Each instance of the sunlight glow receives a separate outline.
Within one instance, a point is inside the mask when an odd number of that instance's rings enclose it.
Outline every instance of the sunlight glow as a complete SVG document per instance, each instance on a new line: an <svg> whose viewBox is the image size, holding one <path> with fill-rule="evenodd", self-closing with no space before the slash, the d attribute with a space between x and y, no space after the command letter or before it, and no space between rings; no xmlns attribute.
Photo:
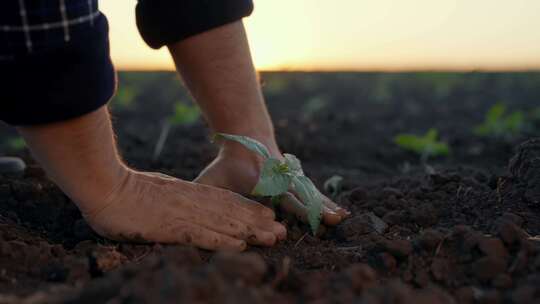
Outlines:
<svg viewBox="0 0 540 304"><path fill-rule="evenodd" d="M258 69L271 70L353 70L482 69L488 70L507 69L540 69L540 1L534 0L407 0L255 0L256 9L253 15L245 20L255 63ZM162 69L173 70L174 66L165 48L155 51L146 46L139 36L134 22L134 7L137 0L101 0L100 5L103 12L108 16L111 27L112 58L119 69Z"/></svg>

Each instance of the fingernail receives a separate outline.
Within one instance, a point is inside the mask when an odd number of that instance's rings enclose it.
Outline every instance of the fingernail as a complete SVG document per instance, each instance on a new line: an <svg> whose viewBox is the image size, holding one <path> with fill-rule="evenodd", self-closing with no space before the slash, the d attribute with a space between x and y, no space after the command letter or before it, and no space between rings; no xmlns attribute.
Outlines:
<svg viewBox="0 0 540 304"><path fill-rule="evenodd" d="M337 207L338 212L347 216L351 215L351 212L350 211L346 209L341 207Z"/></svg>
<svg viewBox="0 0 540 304"><path fill-rule="evenodd" d="M241 243L239 245L239 250L242 251L246 250L247 248L247 243L245 241L241 241Z"/></svg>
<svg viewBox="0 0 540 304"><path fill-rule="evenodd" d="M283 240L285 239L287 234L287 230L286 227L281 224L278 223L275 228L274 231L276 234L279 240Z"/></svg>

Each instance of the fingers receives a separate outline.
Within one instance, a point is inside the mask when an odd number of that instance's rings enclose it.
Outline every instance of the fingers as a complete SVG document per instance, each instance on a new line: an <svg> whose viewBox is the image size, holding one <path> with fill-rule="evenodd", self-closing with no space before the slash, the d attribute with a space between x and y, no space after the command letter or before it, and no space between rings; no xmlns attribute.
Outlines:
<svg viewBox="0 0 540 304"><path fill-rule="evenodd" d="M240 195L236 195L236 198L242 206L244 208L248 210L256 215L270 220L274 220L275 218L275 214L273 210L259 203L252 200L250 200Z"/></svg>
<svg viewBox="0 0 540 304"><path fill-rule="evenodd" d="M282 240L286 239L287 234L287 230L284 225L278 222L270 220L261 220L257 221L257 220L252 218L247 220L247 223L259 228L259 229L273 233L276 236L277 240Z"/></svg>
<svg viewBox="0 0 540 304"><path fill-rule="evenodd" d="M215 232L227 235L236 239L244 240L250 244L254 245L273 246L280 236L273 232L262 229L260 227L244 223L236 219L225 216L223 214L213 213L201 210L194 212L193 222ZM269 224L274 224L271 220Z"/></svg>
<svg viewBox="0 0 540 304"><path fill-rule="evenodd" d="M323 219L325 224L328 225L333 226L338 224L344 219L350 215L348 211L340 207L332 201L327 197L323 195L323 202L324 206Z"/></svg>
<svg viewBox="0 0 540 304"><path fill-rule="evenodd" d="M275 216L274 212L269 208L266 207L261 204L257 203L231 191L200 184L191 183L194 189L198 192L198 196L201 198L198 202L201 206L204 206L206 210L211 210L215 208L217 203L221 204L226 210L234 210L236 215L243 217L252 217L263 218L273 220Z"/></svg>
<svg viewBox="0 0 540 304"><path fill-rule="evenodd" d="M307 222L307 209L304 204L302 204L292 193L288 192L283 194L279 206L283 211L287 213L292 214L299 220L303 222Z"/></svg>
<svg viewBox="0 0 540 304"><path fill-rule="evenodd" d="M177 220L167 225L166 229L160 229L149 235L149 238L162 243L168 243L189 245L193 245L200 248L209 250L232 251L239 252L245 250L247 246L246 242L211 230L201 226L182 220Z"/></svg>
<svg viewBox="0 0 540 304"><path fill-rule="evenodd" d="M323 197L325 206L334 212L340 215L342 218L343 219L351 215L350 211L347 210L341 207L327 197L325 196Z"/></svg>
<svg viewBox="0 0 540 304"><path fill-rule="evenodd" d="M323 223L330 226L334 226L338 224L342 221L342 217L338 214L330 209L325 205L324 207L323 205Z"/></svg>
<svg viewBox="0 0 540 304"><path fill-rule="evenodd" d="M289 193L284 194L280 206L282 210L288 213L294 214L299 220L303 222L307 222L307 215L308 211L305 205L292 193L288 192ZM331 200L324 196L323 199L323 216L322 220L324 224L332 226L336 225L342 221L349 213L342 212L343 215L333 210L337 210L341 209L345 211L345 210L341 208L331 201Z"/></svg>
<svg viewBox="0 0 540 304"><path fill-rule="evenodd" d="M286 238L286 228L278 222L274 221L275 215L272 210L260 204L247 199L237 194L230 191L209 187L203 199L198 200L197 205L208 212L213 213L218 213L228 218L231 218L241 222L251 227L258 228L261 230L273 233L278 241Z"/></svg>
<svg viewBox="0 0 540 304"><path fill-rule="evenodd" d="M270 208L230 191L196 183L189 183L190 192L175 192L193 203L197 210L199 215L190 219L214 231L221 232L233 237L239 238L247 241L251 244L269 246L274 245L277 240L282 240L286 238L286 228L281 224L275 221L275 213ZM187 183L184 181L177 181L183 185Z"/></svg>

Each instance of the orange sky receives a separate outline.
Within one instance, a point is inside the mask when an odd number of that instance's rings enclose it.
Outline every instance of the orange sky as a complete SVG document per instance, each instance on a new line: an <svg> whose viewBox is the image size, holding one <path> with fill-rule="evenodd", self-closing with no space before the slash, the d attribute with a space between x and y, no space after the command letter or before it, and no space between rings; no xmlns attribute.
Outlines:
<svg viewBox="0 0 540 304"><path fill-rule="evenodd" d="M535 0L281 0L255 0L255 13L245 21L256 66L265 70L396 70L419 69L540 69L540 1ZM155 51L148 48L139 37L134 22L134 6L137 0L101 0L100 5L103 12L109 17L113 60L119 69L174 69L173 65L165 49Z"/></svg>

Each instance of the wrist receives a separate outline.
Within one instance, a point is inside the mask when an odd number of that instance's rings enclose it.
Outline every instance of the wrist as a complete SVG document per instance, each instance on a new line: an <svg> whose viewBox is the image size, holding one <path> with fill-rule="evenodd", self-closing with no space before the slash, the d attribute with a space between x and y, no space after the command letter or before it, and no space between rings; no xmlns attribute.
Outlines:
<svg viewBox="0 0 540 304"><path fill-rule="evenodd" d="M110 204L112 198L116 193L120 192L127 182L134 171L129 168L119 160L106 170L97 170L89 175L88 181L84 184L84 189L72 191L69 195L84 216L95 214Z"/></svg>
<svg viewBox="0 0 540 304"><path fill-rule="evenodd" d="M260 155L248 149L242 145L236 142L228 140L223 140L220 150L219 154L220 156L229 157L239 158L248 161L252 162L261 163L263 159ZM268 148L271 157L281 159L282 156L273 134L267 135L263 135L251 133L234 133L234 135L240 135L249 137L258 141Z"/></svg>

